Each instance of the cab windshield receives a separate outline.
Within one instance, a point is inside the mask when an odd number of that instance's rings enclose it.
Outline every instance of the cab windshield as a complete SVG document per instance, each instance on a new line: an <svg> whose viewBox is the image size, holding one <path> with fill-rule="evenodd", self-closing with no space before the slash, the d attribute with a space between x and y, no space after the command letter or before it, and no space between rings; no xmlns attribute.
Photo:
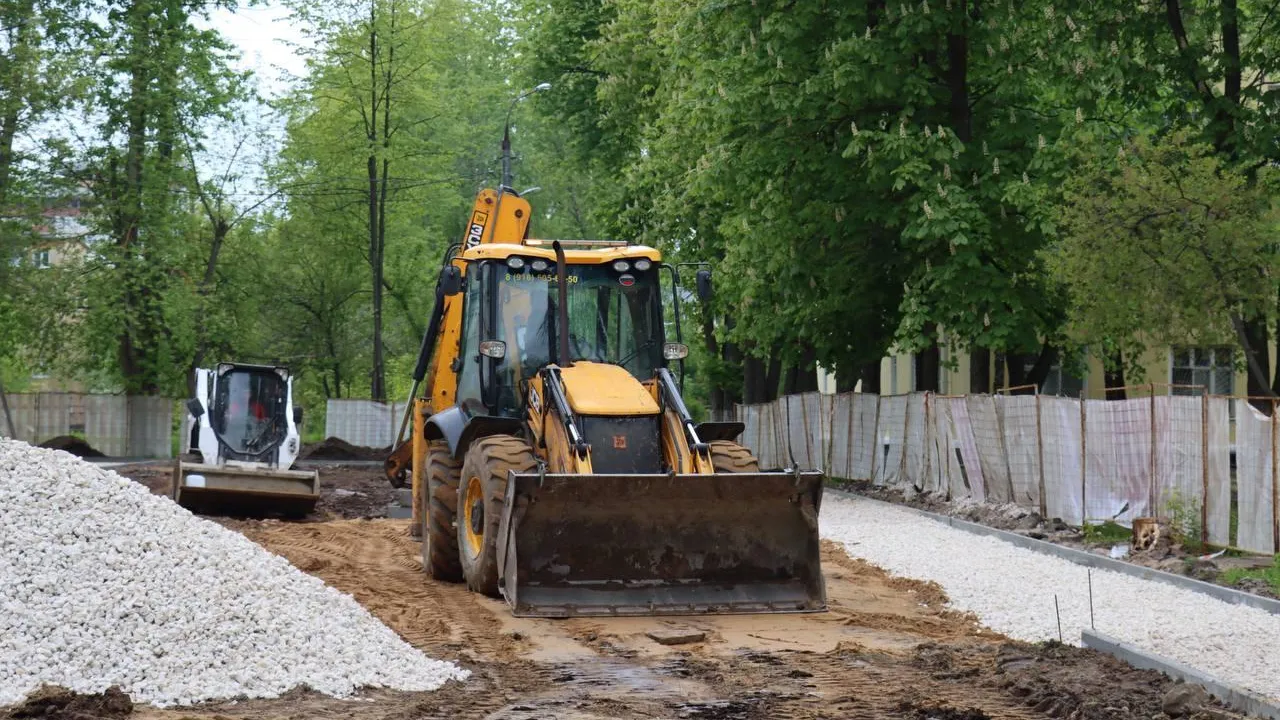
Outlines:
<svg viewBox="0 0 1280 720"><path fill-rule="evenodd" d="M619 272L609 265L569 265L566 271L569 358L559 358L557 319L558 285L554 267L538 273L527 266L517 270L498 262L487 262L467 273L461 357L467 358L460 369L457 393L458 403L473 413L487 412L510 416L519 410L521 382L532 378L542 368L553 363L562 365L572 361L589 361L619 365L639 380L651 380L662 363L663 330L661 300L657 267L642 271ZM499 361L479 357L479 340L502 340L506 346L505 357Z"/></svg>
<svg viewBox="0 0 1280 720"><path fill-rule="evenodd" d="M643 272L619 272L607 265L568 266L566 274L569 358L559 358L557 319L558 286L555 273L518 272L507 269L499 273L495 331L492 336L505 341L509 350L507 365L525 379L547 364L581 360L620 365L640 380L650 379L661 363L662 327L657 271L653 269Z"/></svg>
<svg viewBox="0 0 1280 720"><path fill-rule="evenodd" d="M282 441L286 432L285 413L285 381L276 373L266 370L246 370L236 369L219 376L210 419L211 426L221 441L234 453L256 456L274 448Z"/></svg>

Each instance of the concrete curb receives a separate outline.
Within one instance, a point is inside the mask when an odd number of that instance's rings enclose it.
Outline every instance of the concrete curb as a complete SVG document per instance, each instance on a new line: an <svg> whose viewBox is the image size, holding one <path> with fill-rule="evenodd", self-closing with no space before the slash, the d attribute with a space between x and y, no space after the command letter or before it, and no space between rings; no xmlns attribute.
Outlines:
<svg viewBox="0 0 1280 720"><path fill-rule="evenodd" d="M1107 653L1137 668L1155 670L1175 679L1203 687L1209 694L1238 711L1254 716L1280 720L1280 704L1251 691L1224 682L1212 676L1179 663L1147 652L1105 635L1085 629L1082 633L1082 646Z"/></svg>
<svg viewBox="0 0 1280 720"><path fill-rule="evenodd" d="M1227 603L1252 607L1280 616L1280 601L1220 586L1194 579L1105 557L956 518L911 507L869 498L858 494L827 487L823 492L850 499L884 505L920 515L954 528L978 535L993 537L1026 549L1054 556L1088 567L1113 571L1141 579L1166 583L1187 590L1210 596Z"/></svg>

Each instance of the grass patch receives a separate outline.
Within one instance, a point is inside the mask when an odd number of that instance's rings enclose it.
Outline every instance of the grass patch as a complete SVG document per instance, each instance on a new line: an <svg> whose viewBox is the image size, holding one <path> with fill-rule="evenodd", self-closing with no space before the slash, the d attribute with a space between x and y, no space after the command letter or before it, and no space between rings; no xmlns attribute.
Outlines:
<svg viewBox="0 0 1280 720"><path fill-rule="evenodd" d="M1222 574L1221 579L1224 584L1234 586L1241 580L1248 578L1254 578L1266 581L1275 593L1280 594L1280 554L1273 559L1273 564L1269 567L1252 569L1236 568L1230 569Z"/></svg>
<svg viewBox="0 0 1280 720"><path fill-rule="evenodd" d="M1132 530L1122 526L1112 521L1107 521L1096 524L1086 523L1083 527L1085 542L1099 544L1113 544L1132 540Z"/></svg>

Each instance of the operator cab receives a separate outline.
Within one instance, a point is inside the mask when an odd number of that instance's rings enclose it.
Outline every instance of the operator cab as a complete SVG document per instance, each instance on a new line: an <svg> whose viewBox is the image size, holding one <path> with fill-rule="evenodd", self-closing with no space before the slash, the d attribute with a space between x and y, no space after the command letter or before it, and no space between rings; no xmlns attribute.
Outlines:
<svg viewBox="0 0 1280 720"><path fill-rule="evenodd" d="M614 251L594 262L582 262L582 252L567 261L565 270L569 357L560 358L558 318L559 287L555 260L512 252L472 263L464 281L463 320L457 400L468 413L516 417L521 409L522 385L549 364L565 367L578 360L622 367L639 382L652 382L658 369L667 365L664 355L664 319L656 251L632 249L627 255Z"/></svg>
<svg viewBox="0 0 1280 720"><path fill-rule="evenodd" d="M211 389L209 422L228 459L275 463L275 455L266 456L278 448L285 439L288 432L286 416L288 370L273 367L223 363L216 368L217 380Z"/></svg>

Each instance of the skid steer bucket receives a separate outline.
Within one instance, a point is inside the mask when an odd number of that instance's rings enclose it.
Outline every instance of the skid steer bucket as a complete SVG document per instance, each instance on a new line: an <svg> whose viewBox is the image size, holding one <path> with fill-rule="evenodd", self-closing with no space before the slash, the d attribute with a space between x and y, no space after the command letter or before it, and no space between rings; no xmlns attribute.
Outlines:
<svg viewBox="0 0 1280 720"><path fill-rule="evenodd" d="M813 612L827 609L820 563L818 516L822 491L822 473L755 473L700 475L613 475L521 474L509 473L507 501L499 529L499 566L503 594L517 616L557 617L729 613Z"/></svg>
<svg viewBox="0 0 1280 720"><path fill-rule="evenodd" d="M256 517L278 515L301 518L313 510L319 498L319 479L317 471L285 470L183 463L179 462L174 471L171 497L182 506L195 513L215 515L238 515Z"/></svg>

